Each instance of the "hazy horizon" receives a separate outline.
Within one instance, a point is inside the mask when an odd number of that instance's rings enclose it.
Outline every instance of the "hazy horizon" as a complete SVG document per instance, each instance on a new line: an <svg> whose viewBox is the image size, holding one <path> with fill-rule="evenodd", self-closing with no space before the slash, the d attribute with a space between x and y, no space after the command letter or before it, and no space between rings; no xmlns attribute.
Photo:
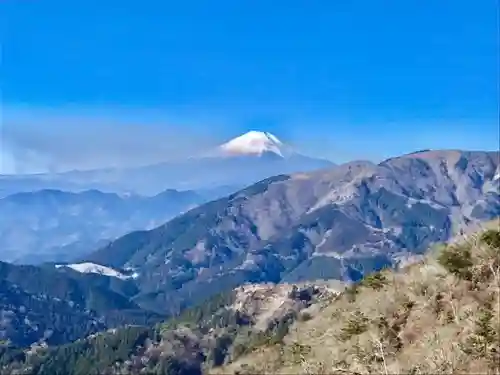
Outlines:
<svg viewBox="0 0 500 375"><path fill-rule="evenodd" d="M249 127L245 129L224 129L213 132L210 126L197 129L173 125L165 126L166 122L157 119L142 123L124 120L118 123L122 131L118 131L116 119L103 118L91 119L87 116L64 118L52 115L42 119L49 121L50 127L36 127L32 124L40 124L40 116L32 122L23 122L24 126L2 126L0 174L28 174L53 172L58 173L76 170L92 170L96 169L138 167L157 163L180 160L198 155L251 130L268 131L303 155L324 159L340 164L355 160L367 160L378 162L388 158L427 149L458 150L475 151L473 150L492 151L498 150L495 137L485 140L464 135L460 133L451 134L445 142L436 141L431 134L424 134L401 141L384 152L375 153L365 146L370 141L372 149L377 141L381 144L377 147L394 141L394 135L387 135L386 142L381 134L378 139L354 137L337 141L310 134L303 139L287 130L282 133L261 127ZM329 146L334 149L324 150L321 146Z"/></svg>

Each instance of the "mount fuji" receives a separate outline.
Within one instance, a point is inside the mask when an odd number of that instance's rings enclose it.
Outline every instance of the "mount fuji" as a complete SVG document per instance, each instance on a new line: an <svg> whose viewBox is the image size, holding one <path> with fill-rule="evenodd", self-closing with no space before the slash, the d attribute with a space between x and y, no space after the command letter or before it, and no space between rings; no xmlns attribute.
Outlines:
<svg viewBox="0 0 500 375"><path fill-rule="evenodd" d="M127 188L138 193L149 194L156 193L155 189L165 190L166 187L183 190L198 190L213 189L222 186L227 186L237 188L245 186L275 175L303 172L330 167L334 164L327 160L312 158L298 153L290 146L282 142L273 134L266 132L250 131L226 142L212 149L184 160L173 162L167 162L128 170L129 182L134 181L133 185L128 184ZM141 181L146 182L139 185Z"/></svg>
<svg viewBox="0 0 500 375"><path fill-rule="evenodd" d="M287 157L294 154L293 150L288 146L284 144L274 135L268 132L250 131L227 142L221 145L217 148L218 156L234 157L235 156L261 156L267 154L274 154L283 158Z"/></svg>
<svg viewBox="0 0 500 375"><path fill-rule="evenodd" d="M167 189L188 190L196 190L214 197L225 195L234 190L275 175L303 172L330 167L335 164L327 160L312 158L301 154L269 132L250 131L212 149L186 159L159 163L140 167L118 169L114 168L85 171L73 171L64 173L10 176L0 176L0 196L23 191L31 191L43 189L57 189L76 192L91 189L97 189L105 192L130 193L145 195L155 195Z"/></svg>

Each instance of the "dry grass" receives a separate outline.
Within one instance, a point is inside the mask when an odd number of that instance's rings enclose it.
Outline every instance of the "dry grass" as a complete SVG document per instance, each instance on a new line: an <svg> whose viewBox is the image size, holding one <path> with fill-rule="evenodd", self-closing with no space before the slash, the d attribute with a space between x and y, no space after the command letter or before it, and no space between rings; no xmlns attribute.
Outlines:
<svg viewBox="0 0 500 375"><path fill-rule="evenodd" d="M235 362L212 372L217 373L346 374L393 374L397 373L420 374L462 374L471 373L500 374L500 230L497 222L489 225L489 240L482 231L475 235L469 235L460 242L442 247L438 254L432 254L425 261L409 266L397 273L386 271L381 275L377 275L357 287L357 293L346 293L330 302L325 308L310 320L295 323L282 345L262 347Z"/></svg>

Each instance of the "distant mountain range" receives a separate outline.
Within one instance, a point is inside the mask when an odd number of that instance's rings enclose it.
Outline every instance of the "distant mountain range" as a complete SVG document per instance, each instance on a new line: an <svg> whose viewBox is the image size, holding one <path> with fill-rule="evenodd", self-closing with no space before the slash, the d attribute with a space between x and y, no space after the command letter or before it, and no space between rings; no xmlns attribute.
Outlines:
<svg viewBox="0 0 500 375"><path fill-rule="evenodd" d="M14 194L0 199L0 260L19 263L37 264L44 262L61 262L75 260L116 238L135 230L153 228L164 223L175 216L215 197L211 192L203 194L190 191L167 190L153 197L127 196L93 190L76 193L53 190L38 191Z"/></svg>
<svg viewBox="0 0 500 375"><path fill-rule="evenodd" d="M175 216L200 204L229 194L251 183L276 174L293 172L331 166L329 162L305 157L297 153L270 133L251 131L199 156L181 161L121 170L115 169L21 176L0 176L0 249L0 260L19 263L38 264L44 262L71 262L79 259L84 255L131 231L151 229L164 223ZM196 187L197 190L174 190L172 186L180 188Z"/></svg>
<svg viewBox="0 0 500 375"><path fill-rule="evenodd" d="M187 159L133 168L111 168L87 171L75 171L52 174L22 175L0 175L0 197L23 191L32 191L44 189L56 189L75 192L84 190L97 189L106 192L130 192L143 195L155 195L167 189L194 190L201 190L217 188L221 186L232 186L240 188L268 177L279 174L306 171L333 166L330 161L311 158L294 151L291 147L284 144L275 136L266 132L251 131L213 149Z"/></svg>
<svg viewBox="0 0 500 375"><path fill-rule="evenodd" d="M357 280L367 273L385 267L396 266L411 257L421 255L432 243L446 241L456 232L500 215L499 174L499 152L423 151L387 160L380 163L354 162L314 172L274 176L226 197L200 206L151 231L134 232L114 241L86 258L90 262L115 268L130 268L139 274L136 280L141 292L134 300L145 308L179 310L213 293L248 282L293 282L318 279Z"/></svg>

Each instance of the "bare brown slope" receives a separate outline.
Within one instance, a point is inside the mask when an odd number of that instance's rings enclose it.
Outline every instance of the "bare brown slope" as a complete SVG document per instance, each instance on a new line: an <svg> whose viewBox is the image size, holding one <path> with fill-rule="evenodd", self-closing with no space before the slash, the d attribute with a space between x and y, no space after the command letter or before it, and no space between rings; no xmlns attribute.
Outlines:
<svg viewBox="0 0 500 375"><path fill-rule="evenodd" d="M424 261L406 268L397 273L387 271L373 275L330 302L328 306L307 322L297 322L281 344L260 347L250 354L224 367L213 370L214 374L236 374L275 373L282 374L307 373L311 374L372 373L388 374L403 373L423 374L466 373L500 373L500 221L494 221L487 226L493 230L475 235L470 235L459 243L442 248Z"/></svg>

